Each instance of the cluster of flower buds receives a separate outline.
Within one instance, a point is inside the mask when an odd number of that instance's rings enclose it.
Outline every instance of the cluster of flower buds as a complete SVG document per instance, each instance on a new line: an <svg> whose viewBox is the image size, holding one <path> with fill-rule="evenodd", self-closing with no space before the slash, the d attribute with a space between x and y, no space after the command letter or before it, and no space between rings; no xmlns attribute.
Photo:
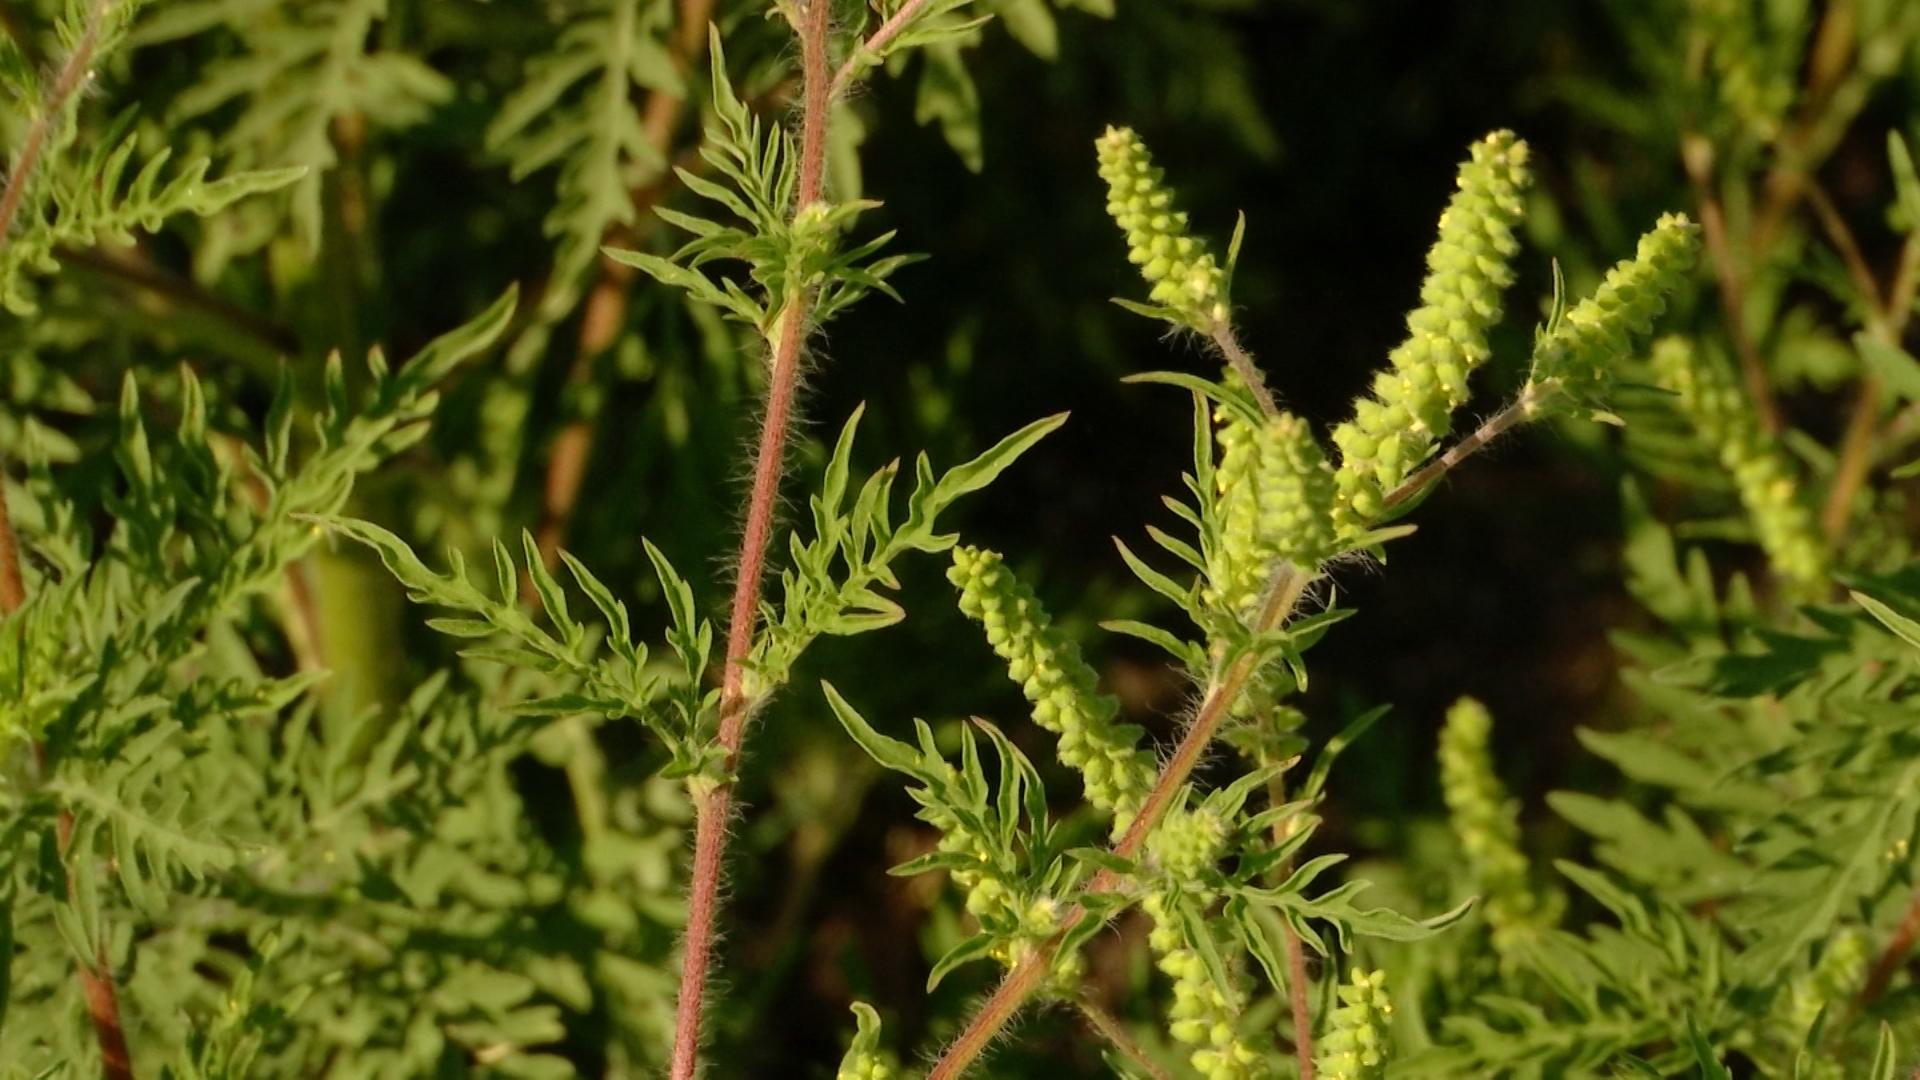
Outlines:
<svg viewBox="0 0 1920 1080"><path fill-rule="evenodd" d="M1012 967L1059 929L1061 918L1059 902L1043 894L1037 896L1031 887L1006 870L995 853L996 837L981 834L928 790L914 790L913 795L923 805L919 816L938 831L937 850L943 854L964 856L966 861L947 866L949 878L963 892L965 910L996 940L989 954L1005 966ZM1057 956L1052 973L1054 985L1064 990L1077 985L1084 972L1084 960L1077 952ZM949 766L944 786L953 790L965 785L959 773Z"/></svg>
<svg viewBox="0 0 1920 1080"><path fill-rule="evenodd" d="M1238 1013L1229 988L1218 986L1200 952L1187 939L1188 929L1172 911L1173 898L1180 895L1205 900L1210 894L1203 876L1215 867L1225 851L1229 827L1217 812L1205 808L1173 810L1166 816L1148 839L1147 850L1161 886L1146 896L1142 907L1153 923L1148 939L1160 969L1173 981L1173 1002L1168 1011L1169 1034L1178 1042L1193 1048L1188 1062L1207 1080L1243 1080L1263 1076L1265 1056L1235 1033Z"/></svg>
<svg viewBox="0 0 1920 1080"><path fill-rule="evenodd" d="M1666 298L1683 283L1698 250L1698 228L1684 214L1663 214L1654 228L1640 238L1635 255L1614 265L1594 294L1564 313L1550 331L1540 336L1535 345L1530 390L1543 402L1564 391L1578 398L1596 398L1610 383L1616 362L1634 353L1635 341L1650 333L1654 320L1665 310Z"/></svg>
<svg viewBox="0 0 1920 1080"><path fill-rule="evenodd" d="M1149 151L1132 129L1111 127L1096 141L1100 175L1109 188L1107 210L1127 235L1129 260L1138 266L1151 287L1150 298L1180 323L1203 333L1228 320L1227 276L1203 243L1188 234L1188 216L1176 208L1173 191L1164 184L1164 171L1154 166Z"/></svg>
<svg viewBox="0 0 1920 1080"><path fill-rule="evenodd" d="M1216 416L1216 440L1221 450L1215 476L1220 531L1209 576L1208 600L1238 615L1244 615L1260 597L1279 560L1309 570L1334 552L1335 540L1331 512L1334 495L1334 472L1306 420L1284 412L1256 426L1222 408Z"/></svg>
<svg viewBox="0 0 1920 1080"><path fill-rule="evenodd" d="M1119 707L1114 698L1097 692L1097 675L1084 661L1076 645L1056 629L1034 593L1004 566L1002 556L992 551L962 546L954 548L948 579L958 588L960 611L983 624L989 645L1007 664L1010 677L1021 686L1037 725L1058 735L1058 756L1081 775L1088 803L1114 815L1116 835L1126 829L1153 784L1158 771L1152 755L1139 745L1143 732L1138 727L1114 722Z"/></svg>
<svg viewBox="0 0 1920 1080"><path fill-rule="evenodd" d="M1531 887L1528 862L1521 849L1516 805L1494 771L1489 745L1493 723L1487 708L1471 698L1462 698L1448 711L1438 744L1442 791L1454 833L1465 853L1495 946L1502 959L1512 956L1519 940L1531 933L1542 905Z"/></svg>
<svg viewBox="0 0 1920 1080"><path fill-rule="evenodd" d="M1336 520L1345 534L1359 532L1384 509L1384 496L1418 465L1450 430L1452 412L1468 400L1468 376L1489 358L1488 331L1500 319L1502 291L1512 282L1511 260L1519 248L1513 232L1523 212L1523 195L1530 182L1527 144L1509 131L1497 131L1476 142L1458 172L1456 192L1440 218L1438 239L1429 251L1420 305L1407 316L1409 337L1390 354L1390 366L1375 375L1371 396L1357 400L1354 418L1336 428L1333 437L1342 458L1337 475Z"/></svg>
<svg viewBox="0 0 1920 1080"><path fill-rule="evenodd" d="M1157 957L1157 967L1172 980L1173 1000L1168 1012L1169 1034L1179 1043L1192 1048L1188 1061L1205 1080L1251 1080L1267 1076L1266 1056L1236 1034L1235 1023L1238 1012L1225 989L1215 983L1200 952L1186 944L1182 927L1169 909L1165 894L1153 893L1144 898L1142 908L1152 921L1149 942Z"/></svg>
<svg viewBox="0 0 1920 1080"><path fill-rule="evenodd" d="M1318 1074L1324 1080L1381 1080L1386 1074L1389 1027L1392 1006L1385 988L1385 972L1355 968L1349 983L1340 987L1338 994L1341 1004L1333 1013L1329 1031L1321 1045Z"/></svg>
<svg viewBox="0 0 1920 1080"><path fill-rule="evenodd" d="M1809 510L1802 501L1790 464L1762 429L1757 416L1726 364L1718 356L1701 354L1686 338L1666 337L1656 343L1650 358L1658 385L1677 394L1677 406L1731 476L1763 550L1782 579L1803 590L1817 589L1826 580L1827 554Z"/></svg>

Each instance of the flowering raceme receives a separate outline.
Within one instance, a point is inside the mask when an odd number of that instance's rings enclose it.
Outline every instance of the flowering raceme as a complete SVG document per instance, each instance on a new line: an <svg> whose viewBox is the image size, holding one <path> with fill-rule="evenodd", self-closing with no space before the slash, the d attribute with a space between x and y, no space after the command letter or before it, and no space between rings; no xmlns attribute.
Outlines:
<svg viewBox="0 0 1920 1080"><path fill-rule="evenodd" d="M1142 734L1139 728L1114 722L1119 703L1097 691L1097 675L1084 661L1077 646L1058 631L1030 588L1013 576L996 552L961 545L953 550L948 577L958 590L961 612L984 625L989 643L1031 704L1034 722L1058 736L1059 758L1082 775L1087 801L1114 816L1115 833L1124 832L1151 786L1157 771L1151 755L1137 745Z"/></svg>
<svg viewBox="0 0 1920 1080"><path fill-rule="evenodd" d="M1110 189L1107 210L1127 235L1128 255L1152 287L1149 297L1189 328L1205 332L1226 321L1228 315L1226 274L1201 242L1187 234L1188 216L1175 207L1173 192L1164 184L1164 171L1154 166L1149 151L1132 129L1111 127L1096 142L1100 174Z"/></svg>
<svg viewBox="0 0 1920 1080"><path fill-rule="evenodd" d="M1816 589L1826 578L1827 552L1815 528L1812 513L1802 501L1790 464L1765 434L1755 412L1725 364L1716 357L1702 355L1689 340L1678 337L1661 338L1652 351L1651 361L1658 384L1677 395L1677 404L1699 436L1731 476L1763 550L1781 577L1802 591Z"/></svg>
<svg viewBox="0 0 1920 1080"><path fill-rule="evenodd" d="M1457 190L1440 218L1438 238L1428 253L1420 305L1407 316L1408 338L1390 354L1390 367L1375 375L1371 397L1357 400L1353 419L1336 427L1332 437L1342 456L1337 475L1336 518L1344 533L1358 532L1383 509L1384 493L1398 484L1451 429L1451 413L1469 399L1468 377L1491 356L1486 334L1501 316L1501 293L1512 281L1511 261L1519 246L1513 232L1523 212L1522 197L1530 183L1527 144L1509 131L1496 131L1474 144L1456 177Z"/></svg>
<svg viewBox="0 0 1920 1080"><path fill-rule="evenodd" d="M1483 897L1483 908L1496 950L1504 957L1510 956L1518 940L1530 932L1540 906L1529 884L1529 864L1519 845L1518 808L1495 773L1489 748L1493 720L1484 705L1470 698L1462 698L1449 709L1438 745L1442 792L1457 840L1465 854L1477 890Z"/></svg>

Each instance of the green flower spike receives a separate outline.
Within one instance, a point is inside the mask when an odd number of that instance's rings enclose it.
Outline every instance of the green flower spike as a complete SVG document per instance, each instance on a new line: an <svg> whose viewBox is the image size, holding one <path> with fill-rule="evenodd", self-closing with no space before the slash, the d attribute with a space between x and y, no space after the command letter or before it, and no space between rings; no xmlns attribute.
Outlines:
<svg viewBox="0 0 1920 1080"><path fill-rule="evenodd" d="M1257 427L1223 409L1218 416L1217 439L1222 453L1214 475L1222 525L1210 579L1209 599L1237 614L1244 614L1256 602L1278 559L1309 570L1331 554L1335 544L1331 513L1334 497L1334 473L1307 421L1284 412Z"/></svg>
<svg viewBox="0 0 1920 1080"><path fill-rule="evenodd" d="M1684 214L1664 214L1653 229L1640 238L1635 256L1613 266L1595 293L1558 318L1536 341L1529 391L1542 403L1567 392L1577 400L1595 397L1610 384L1616 361L1634 352L1635 340L1649 334L1654 320L1664 312L1666 297L1680 286L1693 265L1699 242L1698 229Z"/></svg>
<svg viewBox="0 0 1920 1080"><path fill-rule="evenodd" d="M1338 990L1341 1006L1333 1012L1330 1031L1322 1041L1318 1075L1324 1080L1381 1080L1386 1074L1389 1023L1392 1007L1385 989L1385 974L1381 971L1367 972L1357 967L1352 974L1352 981Z"/></svg>
<svg viewBox="0 0 1920 1080"><path fill-rule="evenodd" d="M1185 938L1185 928L1172 909L1173 897L1182 894L1204 900L1211 897L1200 877L1222 857L1229 829L1217 814L1204 810L1182 810L1169 813L1148 840L1148 852L1167 886L1146 896L1141 907L1153 923L1148 938L1160 970L1173 981L1173 1002L1168 1011L1168 1031L1174 1040L1190 1047L1189 1063L1207 1080L1250 1080L1266 1076L1265 1055L1239 1038L1234 1027L1238 1012L1231 997L1210 975L1204 958Z"/></svg>
<svg viewBox="0 0 1920 1080"><path fill-rule="evenodd" d="M1407 318L1409 337L1389 355L1391 366L1375 375L1372 396L1357 400L1354 418L1335 429L1333 438L1342 458L1337 475L1336 520L1345 534L1360 532L1383 508L1383 496L1429 455L1451 428L1451 413L1467 401L1469 375L1489 358L1488 331L1501 317L1501 292L1513 279L1509 264L1519 247L1513 232L1523 213L1522 197L1530 182L1527 144L1509 131L1498 131L1475 143L1457 175L1457 190L1440 218L1438 238L1428 253L1420 305Z"/></svg>
<svg viewBox="0 0 1920 1080"><path fill-rule="evenodd" d="M1007 663L1010 677L1022 687L1037 725L1058 735L1058 756L1082 776L1087 801L1114 815L1115 836L1125 831L1155 780L1158 771L1152 755L1138 745L1143 733L1137 726L1114 723L1119 708L1115 698L1097 693L1097 677L1072 641L1055 629L1033 591L1006 569L999 553L963 545L954 549L948 579L959 589L959 607L964 614L984 625L990 647Z"/></svg>
<svg viewBox="0 0 1920 1080"><path fill-rule="evenodd" d="M1817 589L1826 579L1827 553L1815 528L1812 513L1801 500L1790 464L1765 434L1754 411L1728 367L1715 357L1701 355L1687 339L1669 336L1656 343L1650 357L1658 385L1678 395L1678 407L1731 476L1762 547L1779 576L1806 592Z"/></svg>
<svg viewBox="0 0 1920 1080"><path fill-rule="evenodd" d="M1505 959L1511 956L1518 941L1530 933L1541 906L1530 885L1528 861L1520 849L1517 807L1495 773L1489 749L1493 720L1484 706L1470 698L1462 698L1448 711L1439 744L1442 791L1454 832L1466 856L1474 882L1484 899L1483 907L1496 951Z"/></svg>
<svg viewBox="0 0 1920 1080"><path fill-rule="evenodd" d="M1131 129L1110 127L1096 142L1100 174L1109 187L1108 212L1126 233L1130 258L1151 286L1150 299L1165 309L1165 317L1203 333L1228 319L1227 276L1201 242L1187 234L1188 214L1176 209L1173 191L1164 185L1164 171L1154 166L1149 151Z"/></svg>

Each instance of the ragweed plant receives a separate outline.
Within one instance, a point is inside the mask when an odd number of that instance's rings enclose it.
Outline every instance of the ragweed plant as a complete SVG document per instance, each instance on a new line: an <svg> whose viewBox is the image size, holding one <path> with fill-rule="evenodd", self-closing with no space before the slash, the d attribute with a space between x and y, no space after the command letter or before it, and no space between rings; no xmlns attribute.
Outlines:
<svg viewBox="0 0 1920 1080"><path fill-rule="evenodd" d="M1192 1069L1210 1078L1270 1076L1284 1059L1244 1020L1251 1000L1245 969L1252 965L1294 1000L1293 1052L1301 1073L1313 1072L1315 1032L1304 978L1303 952L1334 953L1319 927L1331 927L1345 950L1368 935L1407 941L1431 934L1461 916L1465 907L1423 920L1354 904L1362 880L1313 893L1312 886L1341 857L1326 854L1295 864L1318 824L1311 810L1342 740L1326 747L1292 803L1276 796L1306 746L1253 739L1255 767L1207 794L1194 787L1192 770L1230 718L1248 729L1289 723L1280 701L1307 680L1303 653L1348 611L1297 612L1310 584L1344 553L1378 547L1406 530L1374 527L1476 449L1518 422L1597 405L1609 364L1633 352L1687 268L1695 236L1685 218L1664 217L1594 296L1551 318L1539 335L1530 377L1516 402L1445 454L1413 437L1432 428L1435 417L1368 411L1381 436L1410 449L1386 474L1395 486L1358 505L1334 480L1340 469L1374 478L1377 444L1344 447L1340 466L1331 465L1308 424L1268 407L1257 371L1243 374L1244 353L1222 347L1230 366L1219 381L1172 373L1147 377L1189 388L1194 404L1193 505L1168 502L1197 535L1192 542L1153 528L1151 539L1196 575L1184 584L1120 546L1121 554L1145 584L1193 620L1199 640L1139 621L1109 626L1165 648L1204 691L1179 745L1150 778L1136 750L1137 730L1114 725L1075 649L1059 639L1028 587L1009 581L1001 558L963 549L954 560L962 610L977 619L1034 706L1034 720L1058 735L1060 757L1080 771L1087 802L1109 820L1115 840L1104 851L1066 852L1023 872L1023 881L1044 881L1051 928L1034 941L1026 923L979 918L980 932L938 965L991 953L1009 969L1000 987L936 1064L932 1076L955 1076L968 1068L1000 1026L1033 996L1072 997L1060 984L1077 969L1077 948L1126 906L1138 903L1152 922L1149 945L1172 984L1166 1029ZM1161 173L1132 133L1112 128L1096 144L1113 214L1159 305L1142 311L1229 342L1227 278L1190 234ZM1344 1012L1321 1018L1325 1069L1340 1075L1377 1075L1385 1060L1384 1003L1370 974L1350 990ZM1463 270L1454 250L1477 253L1467 272L1503 282L1508 273L1485 253L1513 254L1512 244L1486 245L1481 224L1465 239L1448 217L1425 295L1438 311ZM1415 324L1450 356L1477 355L1493 305L1482 296L1471 321L1421 313ZM921 755L878 747L872 728L835 695L835 710L879 762L930 783L934 747L923 732ZM1494 146L1503 166L1526 161L1524 146L1502 132L1481 145L1463 171L1462 191L1478 192ZM1247 811L1255 792L1270 796L1266 810ZM971 890L979 872L964 868L955 879ZM1510 187L1500 193L1506 210L1519 209ZM939 867L930 862L900 868L906 873Z"/></svg>
<svg viewBox="0 0 1920 1080"><path fill-rule="evenodd" d="M1585 129L1554 133L1552 156L1501 130L1473 143L1419 213L1440 212L1416 299L1358 398L1324 416L1284 350L1263 366L1240 340L1274 296L1244 218L1229 231L1132 128L1086 126L1088 204L1130 300L1198 364L1129 375L1118 392L1191 437L1167 513L1112 549L1133 580L1072 597L1056 527L1113 491L1057 457L1066 413L969 424L957 390L1006 380L957 335L941 362L896 364L915 410L881 377L838 381L837 362L890 342L881 299L932 312L967 290L918 277L930 205L989 240L979 254L1031 272L1038 260L956 176L904 193L887 157L896 80L965 170L985 170L994 27L1047 60L1087 17L1109 17L1131 87L1142 33L1207 51L1179 95L1251 145L1269 123L1257 83L1206 12L1028 0L723 5L715 0L39 0L0 7L0 308L0 1078L825 1075L854 1079L1084 1073L1217 1079L1616 1075L1893 1078L1910 1043L1920 806L1920 599L1905 537L1920 367L1905 347L1920 271L1920 188L1904 131L1875 131L1915 89L1911 4L1696 1L1621 5L1642 96L1598 95L1620 162L1584 163ZM1638 608L1579 680L1603 719L1577 736L1628 788L1552 792L1544 805L1569 828L1538 828L1518 741L1556 718L1464 700L1397 721L1318 646L1385 591L1419 587L1399 558L1445 479L1504 434L1538 421L1580 447L1582 477L1622 455L1623 586ZM1062 370L1119 339L1097 316L1056 303L1038 324L995 312L1019 341L1063 333ZM1445 702L1462 692L1419 654L1371 646ZM1361 782L1435 806L1385 820L1346 789ZM1610 546L1559 560L1598 575ZM1071 500L1014 487L1069 477Z"/></svg>

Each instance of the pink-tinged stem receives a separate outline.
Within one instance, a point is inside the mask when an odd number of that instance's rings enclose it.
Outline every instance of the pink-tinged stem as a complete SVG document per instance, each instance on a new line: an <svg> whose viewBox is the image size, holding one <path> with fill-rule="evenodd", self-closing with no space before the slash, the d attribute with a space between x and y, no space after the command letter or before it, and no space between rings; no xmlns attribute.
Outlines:
<svg viewBox="0 0 1920 1080"><path fill-rule="evenodd" d="M767 403L757 450L729 617L718 735L724 754L723 774L710 788L696 792L695 848L671 1068L672 1080L692 1080L695 1074L733 797L733 779L751 706L745 694L746 662L754 640L766 554L773 527L776 503L810 305L809 295L794 295L780 314L773 342ZM804 89L800 162L795 214L821 199L831 74L827 54L829 0L808 0L796 25L800 40Z"/></svg>

